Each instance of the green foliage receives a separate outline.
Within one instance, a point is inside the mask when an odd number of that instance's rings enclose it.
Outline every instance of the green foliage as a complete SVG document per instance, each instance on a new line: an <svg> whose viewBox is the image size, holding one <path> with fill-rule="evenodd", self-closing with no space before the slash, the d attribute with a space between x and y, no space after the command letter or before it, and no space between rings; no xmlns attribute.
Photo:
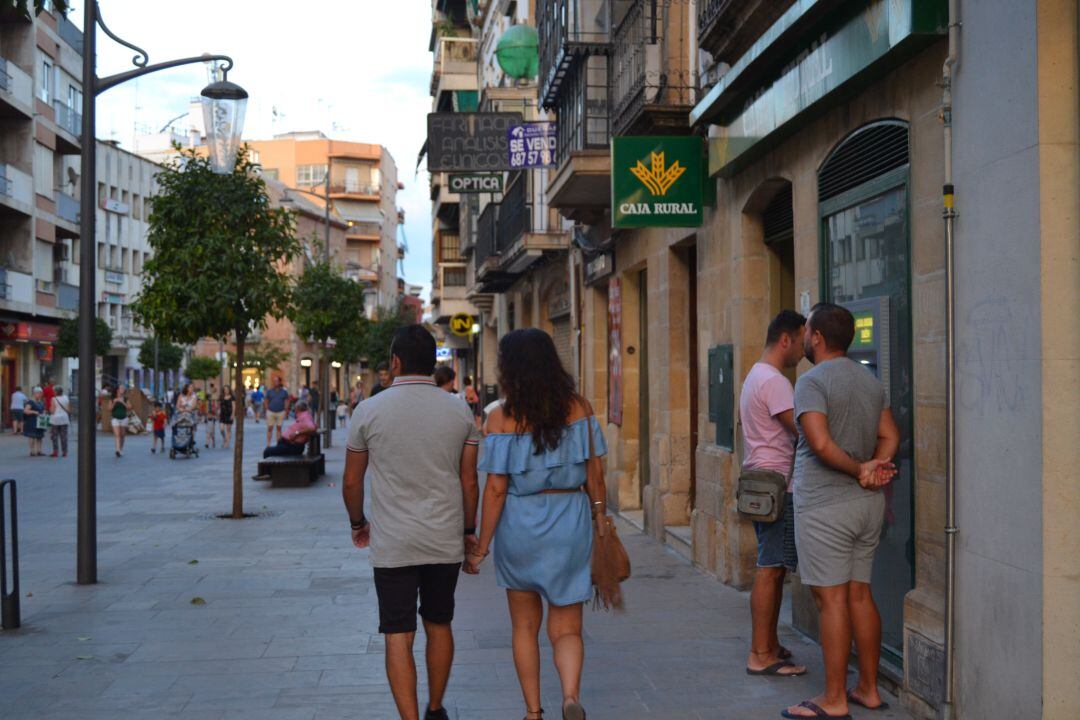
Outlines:
<svg viewBox="0 0 1080 720"><path fill-rule="evenodd" d="M158 339L157 358L157 366L160 371L179 370L182 364L184 355L183 348L164 339ZM138 355L138 361L145 368L150 369L154 368L155 360L155 337L149 337L143 342Z"/></svg>
<svg viewBox="0 0 1080 720"><path fill-rule="evenodd" d="M222 369L222 365L220 361L213 357L201 356L194 356L187 362L184 373L188 378L198 381L204 381L217 378L221 375Z"/></svg>
<svg viewBox="0 0 1080 720"><path fill-rule="evenodd" d="M279 369L291 355L274 342L265 341L260 343L251 345L245 352L244 363L244 368L256 368L268 371ZM236 364L236 355L230 352L228 357L230 367Z"/></svg>
<svg viewBox="0 0 1080 720"><path fill-rule="evenodd" d="M7 8L14 9L20 16L26 20L31 20L31 3L27 0L4 0L0 4L0 8ZM68 0L53 0L52 4L56 11L62 14L66 15L70 8ZM33 12L36 16L46 10L47 0L33 0Z"/></svg>
<svg viewBox="0 0 1080 720"><path fill-rule="evenodd" d="M54 350L59 356L73 358L78 357L78 318L61 320L58 333L58 339ZM104 357L110 352L112 344L112 331L108 324L101 318L95 318L95 356Z"/></svg>
<svg viewBox="0 0 1080 720"><path fill-rule="evenodd" d="M232 174L214 174L208 159L186 150L179 159L165 166L156 177L160 190L153 204L148 239L154 253L144 266L144 288L132 308L140 323L183 343L193 344L203 337L223 338L232 332L242 344L253 327L265 328L268 317L282 318L289 306L290 279L284 269L300 249L293 232L293 218L287 210L271 207L265 184L244 149L238 156Z"/></svg>
<svg viewBox="0 0 1080 720"><path fill-rule="evenodd" d="M308 265L294 287L292 308L289 315L299 336L322 342L348 332L357 324L357 319L364 317L364 299L363 286L344 277L338 269L328 262L320 261Z"/></svg>

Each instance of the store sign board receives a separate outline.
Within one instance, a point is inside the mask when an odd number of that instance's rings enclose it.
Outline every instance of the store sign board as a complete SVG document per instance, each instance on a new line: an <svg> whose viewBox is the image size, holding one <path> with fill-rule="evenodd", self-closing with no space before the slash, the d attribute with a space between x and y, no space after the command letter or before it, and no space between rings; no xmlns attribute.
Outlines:
<svg viewBox="0 0 1080 720"><path fill-rule="evenodd" d="M699 227L702 221L703 189L702 169L704 152L701 138L696 136L678 137L615 137L612 142L612 202L613 228L669 227Z"/></svg>
<svg viewBox="0 0 1080 720"><path fill-rule="evenodd" d="M449 175L449 191L454 194L502 193L504 188L503 177L502 173L457 173Z"/></svg>
<svg viewBox="0 0 1080 720"><path fill-rule="evenodd" d="M0 339L12 342L55 343L58 339L59 326L33 322L21 322L0 320Z"/></svg>
<svg viewBox="0 0 1080 720"><path fill-rule="evenodd" d="M614 254L611 250L599 254L586 262L585 267L585 282L589 285L609 277L614 271Z"/></svg>
<svg viewBox="0 0 1080 720"><path fill-rule="evenodd" d="M556 123L552 122L532 122L512 127L509 132L508 139L510 156L509 160L511 168L516 169L551 167L555 165L557 141Z"/></svg>
<svg viewBox="0 0 1080 720"><path fill-rule="evenodd" d="M460 313L453 315L450 321L450 329L453 334L462 337L467 337L471 335L474 323L473 315L465 313Z"/></svg>
<svg viewBox="0 0 1080 720"><path fill-rule="evenodd" d="M782 137L799 126L795 122L811 115L814 109L843 86L875 69L888 69L881 61L887 56L906 57L903 50L943 34L947 26L944 1L938 0L873 0L863 12L851 16L843 24L791 49L791 61L776 74L750 87L743 76L756 56L762 53L783 34L784 23L792 24L814 3L804 0L795 4L759 42L725 77L691 113L691 124L712 123L718 127L709 141L708 175L731 175L752 158L751 150L764 151L770 145L764 141ZM751 90L735 91L740 84Z"/></svg>
<svg viewBox="0 0 1080 720"><path fill-rule="evenodd" d="M523 119L520 113L444 113L430 113L427 118L428 130L427 154L429 172L490 172L511 170L510 162L509 137L511 128L522 125Z"/></svg>

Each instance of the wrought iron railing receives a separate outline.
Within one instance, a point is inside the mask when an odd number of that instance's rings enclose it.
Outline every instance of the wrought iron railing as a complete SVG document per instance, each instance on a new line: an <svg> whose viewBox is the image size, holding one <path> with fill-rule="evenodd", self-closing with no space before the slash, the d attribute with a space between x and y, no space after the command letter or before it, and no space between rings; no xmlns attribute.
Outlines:
<svg viewBox="0 0 1080 720"><path fill-rule="evenodd" d="M540 68L540 97L545 107L553 107L557 96L574 63L582 57L594 54L607 54L610 49L610 21L609 0L537 0L537 22Z"/></svg>
<svg viewBox="0 0 1080 720"><path fill-rule="evenodd" d="M582 57L575 64L560 92L555 106L558 119L557 128L557 163L561 165L571 152L587 149L607 149L610 143L608 58L601 55Z"/></svg>
<svg viewBox="0 0 1080 720"><path fill-rule="evenodd" d="M682 27L665 25L657 10L661 0L633 0L626 14L613 32L611 74L611 122L613 135L621 135L628 131L641 116L647 106L693 107L696 96L696 83L690 71L682 54L677 54L677 59L669 58L669 44L684 41Z"/></svg>
<svg viewBox="0 0 1080 720"><path fill-rule="evenodd" d="M705 35L715 20L734 3L734 0L698 0L697 7L697 14L698 32L699 36Z"/></svg>
<svg viewBox="0 0 1080 720"><path fill-rule="evenodd" d="M522 174L518 174L505 191L501 202L497 225L497 235L496 249L500 254L505 253L527 232L531 229L531 205L528 201L526 189L526 177Z"/></svg>
<svg viewBox="0 0 1080 720"><path fill-rule="evenodd" d="M480 269L490 256L497 253L497 226L500 207L500 203L490 202L480 214L477 224L477 236L473 256L476 269Z"/></svg>
<svg viewBox="0 0 1080 720"><path fill-rule="evenodd" d="M355 182L347 182L339 184L331 184L330 191L333 194L339 194L343 193L373 196L379 195L381 191L379 185L375 184Z"/></svg>
<svg viewBox="0 0 1080 720"><path fill-rule="evenodd" d="M444 288L457 287L465 287L467 283L467 269L463 266L454 266L452 267L444 267L442 270L443 280L442 284Z"/></svg>

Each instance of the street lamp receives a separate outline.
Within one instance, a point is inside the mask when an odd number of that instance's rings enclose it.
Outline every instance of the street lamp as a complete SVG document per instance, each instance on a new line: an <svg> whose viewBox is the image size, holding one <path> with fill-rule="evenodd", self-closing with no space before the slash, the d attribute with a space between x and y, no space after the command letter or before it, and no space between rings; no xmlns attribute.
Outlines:
<svg viewBox="0 0 1080 720"><path fill-rule="evenodd" d="M151 64L146 51L116 36L101 19L97 0L87 0L84 7L83 94L81 136L81 160L82 182L80 198L80 267L78 348L79 368L78 386L80 398L78 413L77 581L80 585L97 583L95 402L95 355L96 277L95 207L97 197L95 123L96 97L107 90L129 80L168 68L208 61L223 61L222 80L207 87L203 93L215 113L220 112L220 127L208 122L208 134L216 131L233 139L216 142L218 152L237 147L241 132L247 93L227 80L227 72L233 68L233 60L225 55L204 55ZM137 53L132 60L135 69L100 78L96 74L96 30L98 26L111 39ZM215 169L227 161L219 157Z"/></svg>
<svg viewBox="0 0 1080 720"><path fill-rule="evenodd" d="M240 143L248 95L243 88L226 80L215 82L203 89L201 93L203 114L212 169L218 174L227 174L233 171Z"/></svg>

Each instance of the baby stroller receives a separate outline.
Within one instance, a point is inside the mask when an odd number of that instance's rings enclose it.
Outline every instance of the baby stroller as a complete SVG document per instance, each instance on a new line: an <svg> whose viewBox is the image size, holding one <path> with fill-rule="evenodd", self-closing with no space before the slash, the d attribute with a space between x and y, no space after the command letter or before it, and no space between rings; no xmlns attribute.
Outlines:
<svg viewBox="0 0 1080 720"><path fill-rule="evenodd" d="M185 457L198 456L198 451L195 439L196 421L191 413L185 412L177 415L171 429L172 445L169 452L170 459L175 459L178 453L182 453Z"/></svg>

